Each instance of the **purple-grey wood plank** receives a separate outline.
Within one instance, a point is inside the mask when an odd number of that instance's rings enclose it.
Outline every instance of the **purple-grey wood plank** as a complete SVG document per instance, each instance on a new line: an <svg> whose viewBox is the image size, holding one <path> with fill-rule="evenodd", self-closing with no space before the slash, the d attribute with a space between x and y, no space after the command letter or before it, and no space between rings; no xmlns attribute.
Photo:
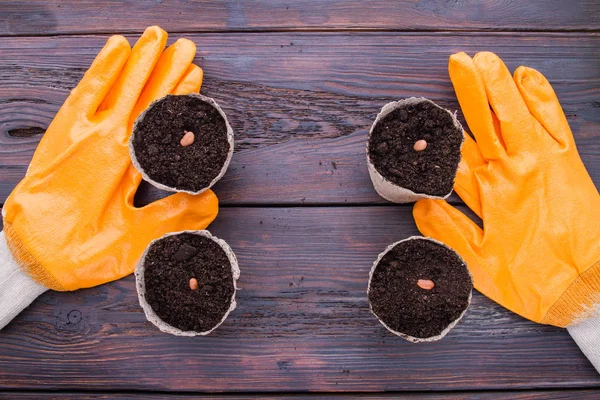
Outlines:
<svg viewBox="0 0 600 400"><path fill-rule="evenodd" d="M0 399L15 400L26 400L30 399L39 400L94 400L109 399L124 400L128 399L169 400L209 399L214 400L247 400L251 399L270 400L282 399L301 400L346 400L363 399L376 400L399 399L407 399L474 400L486 399L497 400L560 400L564 399L597 400L600 394L599 390L589 389L564 390L483 392L479 391L467 392L409 392L381 394L364 394L358 393L348 394L336 393L284 394L280 393L273 395L263 393L255 394L222 395L216 394L184 394L150 393L146 392L141 394L133 393L124 394L122 393L98 394L63 392L56 393L46 392L0 392Z"/></svg>
<svg viewBox="0 0 600 400"><path fill-rule="evenodd" d="M222 204L362 204L385 203L371 187L365 162L364 149L367 132L378 111L387 101L410 96L426 96L453 110L459 108L447 72L447 56L462 49L472 55L479 50L496 51L512 70L521 64L536 68L543 72L554 86L565 110L584 162L595 182L600 182L600 38L594 34L512 34L484 33L425 34L371 33L267 33L263 34L204 34L186 35L198 44L197 63L205 69L205 81L202 92L217 99L229 116L236 133L236 152L228 172L215 188ZM40 137L38 133L46 128L69 92L76 84L108 36L0 38L0 204L24 175ZM140 191L139 200L143 204L164 194L145 185ZM181 35L172 35L171 41Z"/></svg>
<svg viewBox="0 0 600 400"><path fill-rule="evenodd" d="M148 391L218 392L321 391L488 390L571 388L600 388L600 377L564 329L532 323L504 309L476 292L467 315L445 339L431 344L413 344L391 334L370 314L366 298L368 271L377 254L392 242L417 233L409 207L386 206L382 207L303 207L283 208L235 207L223 209L209 229L229 243L238 256L241 272L238 307L218 330L208 337L184 338L163 334L146 321L137 300L132 276L95 288L66 293L50 292L44 294L0 333L0 389Z"/></svg>
<svg viewBox="0 0 600 400"><path fill-rule="evenodd" d="M559 0L534 0L518 2L509 2L496 0L474 1L417 0L403 1L372 0L366 5L363 1L305 0L286 1L276 0L267 2L256 0L199 1L177 0L162 1L150 0L100 2L92 0L39 0L23 2L5 0L0 2L0 35L41 35L102 33L119 31L140 32L148 25L157 24L168 30L183 32L216 31L307 30L478 30L494 31L503 30L600 30L600 5L594 0L575 0L566 2Z"/></svg>

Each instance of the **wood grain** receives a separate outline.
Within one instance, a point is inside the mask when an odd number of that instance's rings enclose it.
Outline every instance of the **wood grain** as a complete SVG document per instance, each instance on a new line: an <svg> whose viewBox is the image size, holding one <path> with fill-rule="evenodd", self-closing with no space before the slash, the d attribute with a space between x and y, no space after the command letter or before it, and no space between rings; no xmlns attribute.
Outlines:
<svg viewBox="0 0 600 400"><path fill-rule="evenodd" d="M128 33L131 43L147 25L158 24L172 33L170 42L184 35L198 44L196 63L206 71L203 93L216 98L226 111L236 132L236 153L226 176L215 188L223 207L210 230L233 246L242 270L237 308L214 334L205 338L177 338L161 333L146 321L137 300L132 276L95 288L69 293L47 292L0 333L0 398L17 399L192 398L194 393L239 392L210 398L387 398L391 397L529 399L598 398L600 377L564 330L528 322L476 293L467 316L442 342L414 345L389 334L369 312L365 294L368 271L377 254L390 243L416 233L410 206L385 205L372 189L365 166L364 147L368 129L383 103L403 97L424 95L452 110L458 107L447 73L447 56L458 51L494 50L512 70L522 64L541 70L553 84L566 113L584 161L596 185L600 186L600 4L594 0L508 2L501 0L470 1L414 0L399 2L314 0L287 2L189 0L114 2L59 0L21 2L0 0L0 205L24 174L42 133L111 33ZM135 200L141 205L165 195L143 183ZM393 391L389 394L359 395L364 391Z"/></svg>
<svg viewBox="0 0 600 400"><path fill-rule="evenodd" d="M470 1L421 0L397 1L372 0L367 7L363 1L309 0L298 0L291 2L280 0L264 2L258 0L196 1L174 0L165 1L143 0L132 2L109 2L62 0L18 2L14 0L0 2L0 35L50 35L76 33L80 34L112 32L141 32L147 25L158 24L170 31L185 32L214 31L297 30L419 30L493 30L598 30L600 26L600 6L594 0L576 0L567 2L559 0L535 0L524 2L511 2L500 0Z"/></svg>
<svg viewBox="0 0 600 400"><path fill-rule="evenodd" d="M561 399L596 400L599 394L598 390L590 390L582 389L570 390L525 391L513 391L491 392L486 391L452 392L407 392L382 394L360 394L324 393L296 394L283 393L271 394L267 393L234 395L230 394L183 394L153 393L145 392L140 394L134 393L116 393L104 394L74 393L62 392L58 393L40 392L0 392L0 399L15 400L68 400L72 399L83 400L91 400L112 399L123 400L127 399L170 400L209 399L216 400L246 400L250 399L273 400L280 399L303 400L347 400L360 399L379 400L396 399L401 398L435 400L439 399L448 400L477 400L481 399L504 400L557 400Z"/></svg>
<svg viewBox="0 0 600 400"><path fill-rule="evenodd" d="M132 277L98 287L69 293L47 292L0 333L0 389L78 390L215 391L352 391L455 390L581 388L600 388L600 377L581 353L564 329L534 324L509 312L477 293L465 318L443 341L416 345L389 334L370 314L365 293L369 269L376 256L391 242L417 233L409 207L384 206L380 207L301 207L287 208L235 207L222 210L211 231L228 242L238 256L241 270L239 306L212 336L197 338L179 338L161 333L146 321L137 301Z"/></svg>
<svg viewBox="0 0 600 400"><path fill-rule="evenodd" d="M412 96L425 96L454 111L458 106L447 73L447 58L451 54L462 49L472 55L479 50L493 50L503 58L511 70L522 64L536 68L543 72L554 86L573 130L583 160L596 184L600 184L600 102L600 37L593 34L457 34L337 33L325 34L303 33L267 33L263 34L188 34L199 46L197 61L205 70L204 93L217 99L229 116L236 133L236 153L228 172L215 188L223 205L256 204L375 204L384 202L372 189L365 164L364 149L367 132L381 106L391 100ZM76 37L0 38L0 204L23 176L40 137L35 129L45 129L70 91L77 83L105 41L107 36ZM161 192L143 185L137 200L142 204L162 196Z"/></svg>

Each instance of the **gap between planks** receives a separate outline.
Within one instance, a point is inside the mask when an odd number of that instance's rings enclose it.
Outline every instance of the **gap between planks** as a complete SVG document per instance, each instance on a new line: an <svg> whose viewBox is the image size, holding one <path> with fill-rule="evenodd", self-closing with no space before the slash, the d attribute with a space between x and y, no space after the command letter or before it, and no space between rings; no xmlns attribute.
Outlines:
<svg viewBox="0 0 600 400"><path fill-rule="evenodd" d="M403 29L381 28L333 28L329 29L315 28L291 28L269 29L259 29L249 28L247 29L207 30L169 30L169 35L186 34L254 34L293 33L310 33L335 34L346 33L350 34L355 33L386 33L409 34L454 34L511 34L588 34L592 35L600 32L600 29L591 28L589 29L565 29L555 30L528 28L514 29L454 29L450 28L440 29ZM123 34L124 35L133 35L142 34L144 30L105 31L56 33L42 34L44 33L9 35L11 34L0 34L0 38L17 38L22 37L26 38L47 37L82 37Z"/></svg>

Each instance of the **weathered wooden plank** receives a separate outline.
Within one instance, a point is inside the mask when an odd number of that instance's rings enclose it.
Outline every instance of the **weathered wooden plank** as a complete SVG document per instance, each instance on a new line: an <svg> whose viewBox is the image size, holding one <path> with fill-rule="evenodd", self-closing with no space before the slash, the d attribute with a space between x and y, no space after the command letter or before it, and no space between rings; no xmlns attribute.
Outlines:
<svg viewBox="0 0 600 400"><path fill-rule="evenodd" d="M167 30L182 32L216 31L299 30L363 30L367 29L392 30L548 30L596 30L600 28L600 6L594 0L581 0L566 2L558 0L545 1L507 2L495 0L450 2L442 0L389 2L381 0L370 1L367 8L362 1L307 0L262 2L257 0L199 1L166 1L144 0L132 2L98 2L90 0L80 1L37 0L25 2L5 1L0 2L0 35L49 35L77 33L138 32L152 24L158 24Z"/></svg>
<svg viewBox="0 0 600 400"><path fill-rule="evenodd" d="M597 35L555 34L432 34L428 35L381 33L339 34L219 34L187 35L199 45L197 62L205 69L204 93L217 99L229 115L236 133L237 151L227 175L215 188L223 204L383 203L371 187L364 159L364 143L370 125L381 106L387 101L408 96L426 96L451 109L458 107L447 73L447 58L453 52L464 50L472 54L483 49L496 51L512 69L521 64L539 68L553 84L567 114L585 164L595 182L600 182L599 98L600 92L600 39ZM106 36L84 37L0 38L0 199L0 204L24 174L39 139L34 128L46 128L60 106L103 44ZM143 203L161 196L161 192L142 187L139 199Z"/></svg>
<svg viewBox="0 0 600 400"><path fill-rule="evenodd" d="M167 400L202 399L209 398L213 400L243 400L250 399L273 400L280 399L303 400L325 400L330 399L341 400L364 399L377 400L407 398L411 399L478 400L482 398L496 400L557 400L561 399L596 400L600 394L598 390L578 389L568 389L566 390L527 391L510 391L494 392L486 391L452 392L419 392L383 393L353 394L331 393L313 393L299 394L279 393L275 395L267 393L251 394L173 394L163 393L159 394L146 392L142 393L113 393L107 394L97 393L93 394L85 393L61 392L57 393L45 392L0 392L0 399L21 400L33 399L38 400L68 400L72 399L85 400L115 399L120 400L130 399Z"/></svg>
<svg viewBox="0 0 600 400"><path fill-rule="evenodd" d="M443 340L436 343L414 345L390 334L370 315L365 293L369 268L377 254L391 242L417 233L409 206L363 207L225 208L210 228L212 232L228 241L238 256L242 273L239 283L239 306L212 336L197 338L178 338L161 333L145 320L137 301L132 277L95 288L69 293L45 293L0 333L0 389L86 390L205 391L330 391L475 390L498 389L600 388L600 377L581 353L564 329L534 324L511 313L477 293L464 320Z"/></svg>

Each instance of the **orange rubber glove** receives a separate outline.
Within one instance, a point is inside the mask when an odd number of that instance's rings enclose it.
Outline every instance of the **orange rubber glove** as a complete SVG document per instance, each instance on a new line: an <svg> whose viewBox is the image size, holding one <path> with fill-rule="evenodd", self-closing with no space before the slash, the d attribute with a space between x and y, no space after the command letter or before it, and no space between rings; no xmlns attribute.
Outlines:
<svg viewBox="0 0 600 400"><path fill-rule="evenodd" d="M466 261L473 276L475 287L488 297L514 312L535 322L566 327L598 370L600 363L600 197L578 154L571 131L554 91L544 76L531 68L519 67L512 76L504 64L494 53L481 52L472 59L463 52L450 56L449 73L465 118L477 141L466 134L462 150L462 157L454 187L459 196L483 221L483 230L462 213L444 201L422 200L414 206L414 217L420 231L453 247ZM579 341L574 333L579 327L584 330Z"/></svg>
<svg viewBox="0 0 600 400"><path fill-rule="evenodd" d="M0 238L0 329L47 288L63 291L96 286L131 274L137 261L150 241L168 232L192 229L203 229L213 221L218 211L218 200L211 190L196 197L180 192L140 208L135 208L132 203L142 176L132 166L128 150L128 141L135 118L152 101L169 93L182 94L199 91L202 81L202 69L192 64L196 49L194 42L181 38L163 52L168 34L158 27L149 27L132 48L123 36L111 37L59 111L40 142L25 177L12 192L4 206L4 238Z"/></svg>

